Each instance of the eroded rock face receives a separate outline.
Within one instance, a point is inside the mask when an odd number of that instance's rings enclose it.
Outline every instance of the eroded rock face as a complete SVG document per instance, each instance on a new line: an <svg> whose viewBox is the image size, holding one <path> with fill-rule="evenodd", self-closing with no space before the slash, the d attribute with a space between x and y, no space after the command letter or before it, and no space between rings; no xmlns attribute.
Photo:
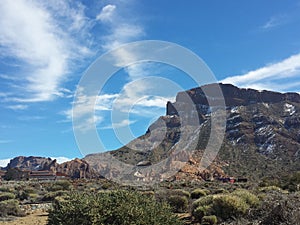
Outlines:
<svg viewBox="0 0 300 225"><path fill-rule="evenodd" d="M18 157L13 158L15 159L10 160L9 164L7 165L6 169L13 168L17 168L27 170L39 170L48 169L51 164L55 164L56 162L56 160L52 160L51 158L39 157L30 156L28 157L20 156Z"/></svg>
<svg viewBox="0 0 300 225"><path fill-rule="evenodd" d="M13 158L5 169L16 168L23 170L30 171L48 170L54 172L60 172L67 175L72 178L95 178L99 177L98 173L95 172L85 160L77 159L72 160L61 164L58 164L55 159L53 161L51 158L37 157L32 156L28 157L21 156Z"/></svg>
<svg viewBox="0 0 300 225"><path fill-rule="evenodd" d="M76 158L76 159L66 162L65 162L61 164L56 167L56 171L59 172L66 174L72 178L96 178L100 176L95 172L95 170L91 168L89 164L84 160L83 160Z"/></svg>

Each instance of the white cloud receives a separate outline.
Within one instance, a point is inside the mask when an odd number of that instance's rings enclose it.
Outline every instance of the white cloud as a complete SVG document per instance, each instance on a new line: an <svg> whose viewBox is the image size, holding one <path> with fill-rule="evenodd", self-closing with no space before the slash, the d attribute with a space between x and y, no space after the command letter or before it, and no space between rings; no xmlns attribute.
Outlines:
<svg viewBox="0 0 300 225"><path fill-rule="evenodd" d="M104 36L103 41L102 48L107 51L114 49L125 43L137 40L145 35L144 29L136 20L130 19L135 17L132 15L128 15L128 10L126 14L122 11L121 12L121 7L117 7L116 5L107 5L102 8L100 13L96 18L105 25L110 30L108 35ZM135 54L139 54L136 52L128 51L121 49L116 51L114 56L117 66L126 66L127 62L131 62L136 59ZM137 64L131 66L126 70L131 80L135 79L138 76L145 76L145 72L143 69L143 65L135 65Z"/></svg>
<svg viewBox="0 0 300 225"><path fill-rule="evenodd" d="M129 126L130 125L135 123L137 121L133 120L133 121L131 120L125 119L119 122L113 122L112 125L108 126L102 126L98 128L100 129L116 129Z"/></svg>
<svg viewBox="0 0 300 225"><path fill-rule="evenodd" d="M61 164L62 163L73 160L71 159L66 157L60 156L58 157L49 157L52 159L56 159L57 161L57 163Z"/></svg>
<svg viewBox="0 0 300 225"><path fill-rule="evenodd" d="M101 12L97 15L96 20L100 20L104 22L112 22L113 15L114 11L115 13L116 5L113 5L109 4L102 8Z"/></svg>
<svg viewBox="0 0 300 225"><path fill-rule="evenodd" d="M140 79L136 81L129 83L124 86L123 91L118 94L104 94L96 96L88 96L84 94L83 88L78 88L77 93L76 103L73 107L73 112L72 109L62 112L67 117L69 121L73 119L76 121L75 128L84 131L90 130L95 126L99 127L104 122L104 117L103 112L112 110L116 113L127 114L137 114L142 117L157 116L157 112L162 112L155 110L155 113L143 113L146 111L153 110L159 108L165 108L167 101L173 101L175 96L170 97L166 96L156 96L154 95L160 87L157 84L157 78L153 81ZM121 117L117 121L113 121L113 127L115 128L119 128L134 123L134 120L130 121ZM102 126L101 129L107 129L112 127L112 126ZM166 91L167 87L165 87Z"/></svg>
<svg viewBox="0 0 300 225"><path fill-rule="evenodd" d="M6 167L7 165L10 161L10 159L0 159L0 167Z"/></svg>
<svg viewBox="0 0 300 225"><path fill-rule="evenodd" d="M245 87L259 89L261 90L264 89L281 91L285 91L291 88L295 88L299 85L300 71L300 54L293 55L279 62L270 64L256 70L250 71L245 74L228 77L220 81L223 83L230 83L241 87Z"/></svg>
<svg viewBox="0 0 300 225"><path fill-rule="evenodd" d="M10 99L13 101L25 102L48 101L60 95L61 97L60 86L66 79L73 61L89 56L92 53L76 39L74 31L79 37L83 32L79 32L87 23L84 14L83 8L79 5L75 4L71 7L69 4L58 1L45 2L20 0L16 1L4 0L0 6L0 38L1 58L12 57L22 62L22 70L13 76L19 76L22 91L28 93L25 98L20 96ZM68 18L63 20L61 14Z"/></svg>

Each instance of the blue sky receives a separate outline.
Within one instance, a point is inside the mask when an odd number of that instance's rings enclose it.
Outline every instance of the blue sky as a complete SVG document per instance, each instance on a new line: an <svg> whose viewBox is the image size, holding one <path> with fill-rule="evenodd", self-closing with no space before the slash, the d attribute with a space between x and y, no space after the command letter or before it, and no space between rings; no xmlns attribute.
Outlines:
<svg viewBox="0 0 300 225"><path fill-rule="evenodd" d="M202 58L214 73L217 80L227 83L232 83L238 86L281 91L292 91L299 92L300 74L300 0L213 1L193 0L189 1L177 0L172 1L146 0L61 1L55 0L44 1L32 0L3 0L0 6L0 158L0 165L6 164L7 159L20 155L32 155L56 157L63 161L67 158L82 157L73 134L72 119L72 102L79 80L94 60L104 53L127 42L143 40L162 40L176 43L191 50ZM166 100L173 100L176 88L167 94L155 95L157 89L151 95L147 88L141 90L135 87L153 87L157 84L137 79L150 76L161 77L178 84L181 89L189 89L196 85L187 74L171 66L158 63L144 63L125 68L114 74L96 98L83 98L87 107L92 106L97 98L95 117L83 123L81 128L88 130L95 122L100 136L106 149L115 149L123 144L115 137L111 122L111 114L114 101L123 93L134 100L130 116L114 126L118 127L129 126L134 136L142 135L150 123L165 112Z"/></svg>

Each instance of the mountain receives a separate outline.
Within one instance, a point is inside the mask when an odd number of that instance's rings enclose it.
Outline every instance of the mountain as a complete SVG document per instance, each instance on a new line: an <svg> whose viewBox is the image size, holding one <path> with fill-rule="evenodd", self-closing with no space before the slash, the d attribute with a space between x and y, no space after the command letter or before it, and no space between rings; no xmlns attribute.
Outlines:
<svg viewBox="0 0 300 225"><path fill-rule="evenodd" d="M175 103L168 102L166 106L166 115L161 117L151 125L145 134L117 150L105 153L87 155L84 159L96 170L102 174L112 178L131 181L140 179L147 180L156 179L160 180L171 175L177 179L186 179L190 177L201 180L207 177L216 177L228 175L240 177L247 177L254 180L267 176L280 177L292 171L300 170L300 96L296 93L281 93L269 91L261 91L250 89L239 88L229 84L211 84L191 89L177 94ZM201 161L202 157L210 157L205 150L209 139L213 121L212 119L222 115L222 112L226 117L225 137L217 156L211 165L207 168L202 166ZM222 137L215 134L213 142L222 141ZM222 90L224 100L216 91L218 87ZM226 104L222 111L222 103Z"/></svg>
<svg viewBox="0 0 300 225"><path fill-rule="evenodd" d="M42 170L49 169L49 166L54 163L56 163L56 160L52 160L51 158L40 157L28 156L30 157L20 156L12 159L10 161L6 167L5 168L6 170L12 168L18 168L22 170L31 170L35 171L38 170Z"/></svg>
<svg viewBox="0 0 300 225"><path fill-rule="evenodd" d="M12 159L4 169L7 170L14 168L18 168L18 169L30 171L49 170L55 172L59 172L67 175L72 178L96 178L100 176L96 171L92 169L86 161L77 158L73 160L59 164L57 163L56 159L52 160L51 158L39 157L31 156L27 157L23 156L19 156Z"/></svg>

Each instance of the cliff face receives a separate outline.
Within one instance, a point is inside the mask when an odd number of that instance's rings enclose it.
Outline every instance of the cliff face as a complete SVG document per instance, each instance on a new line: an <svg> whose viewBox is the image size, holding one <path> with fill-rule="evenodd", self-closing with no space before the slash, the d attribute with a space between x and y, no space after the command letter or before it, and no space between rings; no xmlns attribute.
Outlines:
<svg viewBox="0 0 300 225"><path fill-rule="evenodd" d="M56 171L59 172L69 175L72 178L86 178L90 179L91 178L95 178L99 177L95 170L92 169L88 163L84 160L83 160L76 158L76 159L66 162L65 162L61 164L56 167Z"/></svg>
<svg viewBox="0 0 300 225"><path fill-rule="evenodd" d="M281 102L291 102L300 103L300 95L296 93L282 93L270 91L260 91L252 89L239 88L230 84L210 84L200 87L191 89L185 92L179 92L176 97L176 101L173 105L171 104L167 104L167 115L173 115L174 108L178 108L178 105L186 102L187 95L196 105L204 107L209 105L207 99L210 99L210 101L217 101L220 96L216 95L213 91L216 85L220 85L219 86L222 92L225 100L225 104L228 108L236 106L247 106L253 104L265 103L269 103L273 104ZM209 95L207 97L205 93Z"/></svg>

